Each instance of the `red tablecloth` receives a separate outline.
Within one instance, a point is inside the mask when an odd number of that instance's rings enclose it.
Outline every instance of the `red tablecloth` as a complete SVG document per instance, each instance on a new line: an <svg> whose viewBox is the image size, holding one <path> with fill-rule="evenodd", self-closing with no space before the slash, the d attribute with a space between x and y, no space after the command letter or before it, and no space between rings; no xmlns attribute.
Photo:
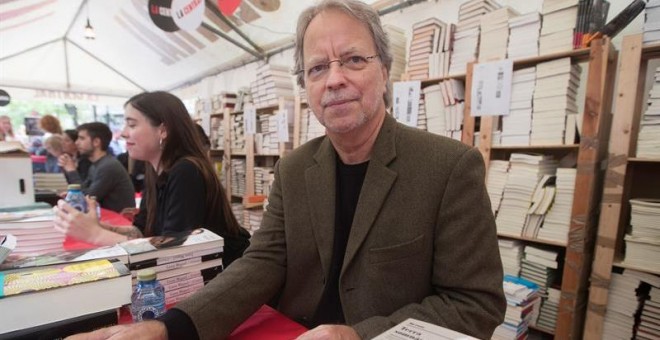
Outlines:
<svg viewBox="0 0 660 340"><path fill-rule="evenodd" d="M305 327L293 321L267 305L264 305L248 319L244 322L230 335L229 339L234 340L258 340L262 339L277 340L287 340L294 339L306 331Z"/></svg>
<svg viewBox="0 0 660 340"><path fill-rule="evenodd" d="M119 226L125 226L132 225L131 221L130 221L118 213L111 210L101 208L101 221L114 225ZM98 247L92 244L67 236L65 239L63 246L65 250L71 250L90 249Z"/></svg>

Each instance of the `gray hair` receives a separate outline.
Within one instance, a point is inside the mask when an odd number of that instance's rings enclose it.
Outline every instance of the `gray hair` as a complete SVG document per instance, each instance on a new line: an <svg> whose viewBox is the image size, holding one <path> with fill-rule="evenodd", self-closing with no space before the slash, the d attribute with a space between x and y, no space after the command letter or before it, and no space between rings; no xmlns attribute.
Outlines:
<svg viewBox="0 0 660 340"><path fill-rule="evenodd" d="M337 9L354 18L360 22L365 23L372 37L381 62L386 68L388 75L391 69L393 59L389 48L389 39L381 24L379 14L372 8L368 5L358 0L323 0L318 4L308 8L301 13L298 20L296 36L295 52L294 56L295 60L295 70L297 78L297 82L301 87L305 88L304 76L304 72L300 72L304 69L303 60L303 48L304 36L311 21L320 13L329 9ZM392 91L392 86L388 78L386 81L387 90L383 97L385 105L388 109L391 105Z"/></svg>

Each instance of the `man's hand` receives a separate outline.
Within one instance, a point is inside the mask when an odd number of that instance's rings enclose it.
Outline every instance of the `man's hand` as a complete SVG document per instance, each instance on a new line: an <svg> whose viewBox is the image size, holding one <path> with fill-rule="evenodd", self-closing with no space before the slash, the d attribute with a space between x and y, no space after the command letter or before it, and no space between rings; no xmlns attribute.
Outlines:
<svg viewBox="0 0 660 340"><path fill-rule="evenodd" d="M167 340L167 330L164 324L159 321L145 321L143 322L126 325L119 325L101 329L88 333L82 333L65 338L68 340L99 340L110 339L114 340L125 339L134 340L138 339L153 340Z"/></svg>
<svg viewBox="0 0 660 340"><path fill-rule="evenodd" d="M297 340L360 340L361 338L354 329L348 326L342 325L321 325L317 327L304 333L297 338Z"/></svg>

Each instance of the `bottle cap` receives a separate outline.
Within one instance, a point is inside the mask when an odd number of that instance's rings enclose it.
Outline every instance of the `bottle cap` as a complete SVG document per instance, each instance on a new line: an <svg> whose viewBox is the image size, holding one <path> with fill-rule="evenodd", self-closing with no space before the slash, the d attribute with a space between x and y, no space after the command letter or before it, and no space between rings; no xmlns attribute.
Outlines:
<svg viewBox="0 0 660 340"><path fill-rule="evenodd" d="M81 185L79 184L69 184L67 187L68 190L81 190Z"/></svg>
<svg viewBox="0 0 660 340"><path fill-rule="evenodd" d="M156 273L154 269L152 268L146 268L148 269L139 270L137 275L138 281L148 281L155 280L156 278Z"/></svg>

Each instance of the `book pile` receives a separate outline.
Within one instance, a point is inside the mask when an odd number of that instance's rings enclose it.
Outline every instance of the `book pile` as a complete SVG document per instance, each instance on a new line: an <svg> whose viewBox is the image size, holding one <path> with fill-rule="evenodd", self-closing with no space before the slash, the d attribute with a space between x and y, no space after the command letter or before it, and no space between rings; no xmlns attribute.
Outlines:
<svg viewBox="0 0 660 340"><path fill-rule="evenodd" d="M443 101L442 88L440 84L434 84L436 85L427 86L422 89L422 94L424 98L424 114L426 118L426 130L432 133L444 136L446 130L444 114L444 105ZM422 108L420 104L420 109Z"/></svg>
<svg viewBox="0 0 660 340"><path fill-rule="evenodd" d="M538 64L536 68L536 86L534 91L531 136L530 145L553 145L572 144L575 136L577 108L576 99L581 70L580 66L576 64L571 64L571 58L564 58Z"/></svg>
<svg viewBox="0 0 660 340"><path fill-rule="evenodd" d="M497 216L500 206L504 190L507 180L509 168L509 161L499 160L491 160L488 169L487 181L486 184L494 216Z"/></svg>
<svg viewBox="0 0 660 340"><path fill-rule="evenodd" d="M550 207L553 204L556 192L556 185L555 187L556 175L545 174L538 182L532 197L532 204L528 210L524 228L523 229L523 237L536 238L538 234L539 230Z"/></svg>
<svg viewBox="0 0 660 340"><path fill-rule="evenodd" d="M33 173L34 187L34 191L45 191L58 193L67 191L68 184L64 175L64 173Z"/></svg>
<svg viewBox="0 0 660 340"><path fill-rule="evenodd" d="M230 176L231 180L231 193L233 196L237 196L241 197L245 195L246 177L246 159L241 159L231 158L231 172Z"/></svg>
<svg viewBox="0 0 660 340"><path fill-rule="evenodd" d="M502 261L503 269L504 274L513 276L518 277L521 269L521 262L523 254L523 246L522 242L515 240L500 239L498 239L498 244Z"/></svg>
<svg viewBox="0 0 660 340"><path fill-rule="evenodd" d="M558 168L556 174L556 192L554 201L544 219L544 223L538 233L537 238L547 240L567 243L570 226L571 216L575 186L577 172L575 168Z"/></svg>
<svg viewBox="0 0 660 340"><path fill-rule="evenodd" d="M280 97L293 98L294 96L293 78L288 67L279 65L273 65L266 63L257 68L256 81L251 83L251 91L253 98L253 102L256 108L262 108L277 105Z"/></svg>
<svg viewBox="0 0 660 340"><path fill-rule="evenodd" d="M507 56L507 49L509 37L509 20L519 14L511 8L507 6L488 13L481 16L480 21L480 40L478 56L479 62L482 62L505 59Z"/></svg>
<svg viewBox="0 0 660 340"><path fill-rule="evenodd" d="M212 116L210 120L211 125L209 138L211 143L211 149L216 150L224 150L224 134L225 136L223 122L224 116Z"/></svg>
<svg viewBox="0 0 660 340"><path fill-rule="evenodd" d="M263 217L264 209L245 209L242 216L243 218L243 227L251 234L258 230L261 224Z"/></svg>
<svg viewBox="0 0 660 340"><path fill-rule="evenodd" d="M643 31L643 44L653 44L660 43L660 0L648 0L645 9L645 17Z"/></svg>
<svg viewBox="0 0 660 340"><path fill-rule="evenodd" d="M510 34L508 44L507 53L508 59L519 59L538 56L539 54L539 43L541 24L541 15L537 12L532 12L515 17L511 17L508 24L510 29Z"/></svg>
<svg viewBox="0 0 660 340"><path fill-rule="evenodd" d="M608 302L603 324L603 340L613 339L629 339L633 338L633 329L635 322L635 315L639 307L636 291L642 281L638 278L627 274L627 270L622 274L616 273L612 273L608 296Z"/></svg>
<svg viewBox="0 0 660 340"><path fill-rule="evenodd" d="M639 317L639 323L636 328L636 339L656 339L660 338L660 276L631 270L626 270L626 274L631 274L637 277L642 281L642 285L639 290L642 296L641 300L642 304L638 313Z"/></svg>
<svg viewBox="0 0 660 340"><path fill-rule="evenodd" d="M231 115L230 145L232 153L245 153L246 151L244 129L244 115L242 113L238 114Z"/></svg>
<svg viewBox="0 0 660 340"><path fill-rule="evenodd" d="M638 138L636 156L642 158L660 158L660 66L655 71L653 83L650 90L646 108L640 122L640 128Z"/></svg>
<svg viewBox="0 0 660 340"><path fill-rule="evenodd" d="M646 269L656 271L660 271L660 237L660 200L656 199L630 199L631 208L630 231L624 238L626 247L624 261L627 264Z"/></svg>
<svg viewBox="0 0 660 340"><path fill-rule="evenodd" d="M541 55L573 50L574 32L578 16L578 0L544 0L542 8L543 21L539 43L539 50Z"/></svg>
<svg viewBox="0 0 660 340"><path fill-rule="evenodd" d="M387 24L382 26L389 39L389 45L393 60L389 74L390 81L400 81L403 73L405 72L406 58L406 50L407 42L404 30L398 27Z"/></svg>
<svg viewBox="0 0 660 340"><path fill-rule="evenodd" d="M243 226L242 223L243 222L241 218L239 217L243 216L243 212L245 209L244 205L242 203L238 202L239 203L232 203L231 206L232 212L237 219L239 223Z"/></svg>
<svg viewBox="0 0 660 340"><path fill-rule="evenodd" d="M9 271L22 270L37 267L44 267L61 264L71 264L84 261L105 259L112 260L117 260L126 265L129 265L128 254L120 245L114 245L89 249L67 250L62 250L36 255L25 255L13 253L0 265L0 271L4 272Z"/></svg>
<svg viewBox="0 0 660 340"><path fill-rule="evenodd" d="M555 174L557 166L557 161L553 160L552 156L536 154L513 153L510 157L510 168L506 184L504 188L502 201L496 219L498 234L518 237L522 235L523 229L528 211L532 203L532 196L539 180L546 174Z"/></svg>
<svg viewBox="0 0 660 340"><path fill-rule="evenodd" d="M307 108L303 110L301 119L300 140L301 145L312 139L325 135L325 128L318 120L315 116L311 109Z"/></svg>
<svg viewBox="0 0 660 340"><path fill-rule="evenodd" d="M535 284L524 279L508 275L505 275L503 285L505 296L507 301L507 305L504 323L500 325L496 328L492 337L493 340L508 339L526 339L528 334L528 327L530 323L534 318L537 312L540 301L537 288Z"/></svg>
<svg viewBox="0 0 660 340"><path fill-rule="evenodd" d="M536 67L525 68L514 71L512 75L511 101L509 114L502 117L501 145L506 146L524 146L530 144L530 138L532 123L532 103L536 81Z"/></svg>
<svg viewBox="0 0 660 340"><path fill-rule="evenodd" d="M413 24L413 37L409 49L409 55L407 71L410 80L422 80L430 78L430 68L433 66L436 71L437 67L436 60L438 53L442 54L443 45L445 40L445 31L448 25L436 18L432 17Z"/></svg>
<svg viewBox="0 0 660 340"><path fill-rule="evenodd" d="M422 130L428 131L428 119L426 111L426 103L425 99L424 90L420 91L420 96L418 108L417 127L418 128Z"/></svg>
<svg viewBox="0 0 660 340"><path fill-rule="evenodd" d="M426 121L427 131L448 137L460 140L464 112L464 86L461 81L453 79L448 79L437 84L426 87L422 90L424 95L424 113L426 117Z"/></svg>
<svg viewBox="0 0 660 340"><path fill-rule="evenodd" d="M452 75L465 74L468 63L476 61L479 48L480 22L482 16L501 7L497 2L490 0L471 0L460 5L459 10L459 18L454 35L454 41L448 73L448 75Z"/></svg>
<svg viewBox="0 0 660 340"><path fill-rule="evenodd" d="M547 289L547 296L543 298L540 310L539 315L535 323L533 323L534 326L543 330L550 333L554 333L558 316L559 305L560 301L561 294L561 290L553 287Z"/></svg>
<svg viewBox="0 0 660 340"><path fill-rule="evenodd" d="M268 196L270 192L270 189L274 180L274 171L272 166L266 167L258 167L254 166L255 191L255 195L263 195Z"/></svg>
<svg viewBox="0 0 660 340"><path fill-rule="evenodd" d="M245 108L247 104L249 104L253 103L253 96L249 87L241 87L237 92L236 99L236 103L234 108L234 112L242 112Z"/></svg>
<svg viewBox="0 0 660 340"><path fill-rule="evenodd" d="M85 317L101 311L113 310L116 319L116 309L131 302L131 278L125 265L118 260L93 260L81 262L56 264L44 267L30 267L2 272L0 276L0 291L4 295L0 300L0 308L3 312L0 321L0 338L40 338L50 328L55 327L54 323L69 323L69 319Z"/></svg>
<svg viewBox="0 0 660 340"><path fill-rule="evenodd" d="M278 129L278 117L274 114L259 114L257 117L257 132L254 139L255 154L260 155L278 155L279 153Z"/></svg>
<svg viewBox="0 0 660 340"><path fill-rule="evenodd" d="M137 272L142 269L151 268L157 272L157 278L165 288L166 300L166 305L175 304L198 290L222 270L222 257L224 242L223 238L205 228L201 228L175 235L159 236L130 240L119 244L129 253L129 267L133 281L133 286L137 285Z"/></svg>
<svg viewBox="0 0 660 340"><path fill-rule="evenodd" d="M556 251L532 246L526 246L524 250L524 255L522 261L521 277L533 282L539 287L539 291L542 295L546 295L548 290L557 279L557 272L559 267L559 263L557 260L559 255Z"/></svg>
<svg viewBox="0 0 660 340"><path fill-rule="evenodd" d="M54 214L51 208L43 208L29 210L9 212L0 212L0 235L5 235L12 234L16 239L16 245L12 252L13 254L25 256L32 256L57 251L62 251L65 234L55 229L54 220Z"/></svg>

